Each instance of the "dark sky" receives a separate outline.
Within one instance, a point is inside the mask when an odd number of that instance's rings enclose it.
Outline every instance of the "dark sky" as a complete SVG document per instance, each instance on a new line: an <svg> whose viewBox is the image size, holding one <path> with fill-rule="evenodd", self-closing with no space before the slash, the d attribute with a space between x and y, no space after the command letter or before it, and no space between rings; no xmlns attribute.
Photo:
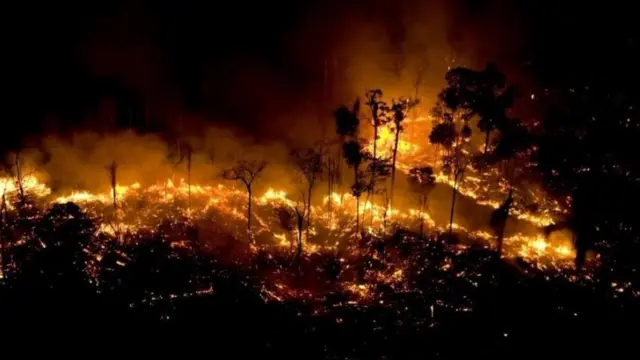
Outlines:
<svg viewBox="0 0 640 360"><path fill-rule="evenodd" d="M62 124L86 123L88 118L97 117L103 99L114 94L122 94L147 105L154 117L172 125L179 116L204 119L209 122L236 126L258 134L269 129L283 129L288 122L295 122L324 106L329 107L359 91L360 82L368 85L383 76L358 62L368 61L387 62L380 54L409 51L406 45L423 35L431 56L444 59L450 51L468 60L466 64L474 66L493 59L516 80L542 86L571 84L593 77L610 80L613 87L623 76L636 74L633 51L639 40L632 31L636 20L628 4L612 2L594 4L572 1L380 1L374 0L338 1L263 2L135 1L48 2L12 4L5 9L3 25L4 41L2 76L6 104L5 121L16 125L18 134L47 131L53 119ZM335 81L333 98L323 105L324 57L328 54L347 75ZM440 78L444 72L433 64L430 76ZM21 137L12 133L7 139L15 141ZM395 49L390 43L404 44Z"/></svg>

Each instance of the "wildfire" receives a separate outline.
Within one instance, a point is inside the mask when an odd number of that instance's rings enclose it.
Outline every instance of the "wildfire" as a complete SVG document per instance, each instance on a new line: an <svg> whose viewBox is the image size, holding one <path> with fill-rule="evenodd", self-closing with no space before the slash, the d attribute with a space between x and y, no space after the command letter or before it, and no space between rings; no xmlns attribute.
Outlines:
<svg viewBox="0 0 640 360"><path fill-rule="evenodd" d="M78 190L53 196L49 187L30 174L24 177L20 187L15 178L0 178L0 192L6 195L8 208L20 193L27 193L45 204L75 202L98 220L98 233L113 237L136 233L141 230L152 231L166 219L176 224L185 219L198 220L213 220L241 239L246 238L247 206L247 192L223 183L213 185L192 183L183 180L167 179L146 187L139 183L117 184L114 189L107 188L100 192ZM354 219L357 212L363 230L375 236L385 235L395 225L413 229L424 226L427 231L448 232L448 226L438 226L427 210L391 208L363 196L358 200L350 193L334 192L323 198L322 206L311 206L313 217L307 240L307 231L301 234L306 254L333 252L341 246L349 245L355 233ZM295 244L299 230L294 228L284 232L273 214L276 208L283 207L302 209L304 200L290 196L283 190L271 187L262 194L253 198L254 210L251 217L255 219L253 232L260 237L262 246L273 246L286 249ZM461 180L454 184L452 177L436 166L436 182L456 189L459 193L472 199L479 205L498 208L509 190L497 170L480 170L468 165ZM553 242L540 235L527 236L519 234L504 239L503 257L519 258L553 267L568 267L571 263L575 252L570 241ZM437 163L437 152L426 142L429 117L406 118L405 129L398 138L397 169L405 172L414 167ZM555 215L567 211L558 203L530 190L517 198L511 211L512 216L540 227L555 223ZM380 157L391 157L396 138L392 123L379 128L377 151ZM451 227L458 233L494 246L495 238L491 233L480 230L471 231L454 222ZM403 269L394 269L374 276L380 283L399 282L403 276ZM369 289L354 284L347 289L366 298ZM530 211L521 200L525 196L538 207L536 211ZM368 145L372 151L372 140ZM110 210L115 205L116 211Z"/></svg>
<svg viewBox="0 0 640 360"><path fill-rule="evenodd" d="M129 205L138 199L147 198L159 203L169 203L182 202L182 216L198 218L206 218L211 210L218 211L235 224L236 228L243 228L239 222L246 221L246 192L220 184L215 186L196 184L190 185L181 179L178 183L168 180L145 188L138 183L116 186L116 202L119 208L117 213L110 218L114 221L102 222L99 226L99 232L111 236L128 232L133 233L143 228L152 228L163 219L152 209L140 209ZM360 214L362 221L367 223L365 230L375 235L385 231L385 226L394 223L415 226L421 219L428 228L437 227L428 212L415 209L389 209L371 201L360 201L360 207L356 210L356 199L352 194L335 192L323 199L325 206L330 200L333 205L333 214L329 214L326 207L314 206L314 226L311 230L312 237L317 234L317 228L327 228L339 237L348 237L351 223L356 211ZM547 261L556 264L570 261L574 253L570 244L553 246L540 236L531 236L517 235L505 239L505 255L509 257L520 257L534 261ZM73 202L89 208L97 215L102 216L101 211L113 203L113 193L110 188L101 193L94 193L87 191L74 191L65 195L60 195L47 201L53 203ZM298 203L288 197L285 191L269 188L265 193L255 199L255 203L269 210L281 206L296 207ZM254 213L260 227L259 232L269 234L273 244L283 247L289 247L296 233L288 234L276 231L278 225ZM51 193L50 189L31 175L24 179L23 190L40 199L47 199ZM320 245L305 238L305 251L310 253L334 250L337 242ZM452 226L455 231L468 233L469 236L492 242L495 237L484 231L473 232L455 223ZM0 183L9 196L15 196L19 188L13 178L2 178ZM552 219L535 217L529 213L516 213L516 217L528 219L535 224L542 225L549 224ZM450 183L450 179L442 174L437 174L437 181ZM193 203L184 208L184 202L190 193ZM476 194L461 188L462 193L473 198ZM90 204L101 204L101 208L95 208ZM497 207L498 203L490 203L491 207Z"/></svg>

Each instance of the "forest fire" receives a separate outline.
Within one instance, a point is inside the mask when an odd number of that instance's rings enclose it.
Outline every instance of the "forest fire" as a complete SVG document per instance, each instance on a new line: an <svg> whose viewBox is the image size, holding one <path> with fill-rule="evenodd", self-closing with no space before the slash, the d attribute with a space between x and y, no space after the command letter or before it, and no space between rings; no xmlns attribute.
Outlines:
<svg viewBox="0 0 640 360"><path fill-rule="evenodd" d="M311 192L293 197L280 187L263 184L262 194L252 191L251 185L266 163L244 162L222 176L228 180L241 180L245 188L234 186L232 182L202 183L191 181L191 153L187 152L188 172L184 178L160 179L150 185L133 182L127 185L115 181L115 161L110 167L111 187L101 192L92 192L85 189L62 193L51 189L31 174L20 179L9 177L1 179L7 205L27 194L44 208L57 204L76 203L97 223L95 236L121 243L131 242L145 234L159 234L161 226L187 224L204 228L215 227L241 241L249 243L250 258L265 256L269 265L260 289L266 299L280 302L292 299L303 300L322 298L327 291L291 284L299 281L291 276L289 255L298 247L298 261L339 254L340 288L349 295L348 304L387 304L381 288L401 293L415 291L414 275L428 271L420 265L423 260L399 258L391 253L372 253L360 246L363 241L370 245L392 236L402 229L410 231L400 241L436 258L443 255L431 246L444 247L446 256L436 271L463 279L471 286L477 286L479 274L470 269L453 272L452 258L465 256L479 246L486 252L497 247L497 235L484 229L470 229L451 220L449 224L434 222L432 210L426 206L427 197L422 197L422 206L390 205L387 192L385 199L372 193L364 195L342 189L325 194L321 201L311 202ZM430 117L406 119L401 138L390 122L379 129L377 141L370 141L367 146L369 152L376 151L381 158L393 158L396 144L398 173L407 176L417 167L427 163L434 163L434 181L468 198L478 206L499 209L507 193L514 190L501 184L502 175L494 169L479 170L469 164L462 179L455 180L438 161L438 151L424 141L425 133L429 129ZM499 244L500 256L511 261L521 259L544 271L559 273L572 269L575 252L571 240L554 241L543 236L540 228L555 223L555 217L566 211L557 203L538 194L516 190L517 196L511 214L514 218L531 224L538 231L526 234L519 233L504 237L503 246ZM94 245L90 252L99 263L106 255L104 245ZM184 233L171 240L172 248L188 248ZM88 266L89 275L97 282L100 276L98 266ZM453 231L457 240L450 245L440 239L451 237ZM467 311L471 304L458 304L455 311ZM300 163L302 171L310 164L312 157ZM127 267L127 259L116 261L116 266ZM535 211L528 210L525 203L537 203ZM314 180L306 177L310 188ZM407 198L419 196L407 193Z"/></svg>
<svg viewBox="0 0 640 360"><path fill-rule="evenodd" d="M109 235L135 232L145 228L152 229L163 221L155 210L158 205L176 203L180 206L163 215L190 218L194 220L207 217L210 211L219 212L235 224L236 232L241 226L238 222L246 221L245 193L221 183L215 186L195 184L190 185L182 178L176 186L171 180L144 188L138 182L128 186L120 185L115 187L117 214L110 210L114 200L111 190L100 193L76 191L66 195L53 196L50 189L32 176L24 178L23 190L38 199L54 203L76 202L98 219L103 219L99 231ZM338 245L348 246L353 233L350 225L356 210L356 202L354 196L348 193L333 193L331 197L326 196L323 201L324 206L313 206L314 220L311 231L311 239L305 240L304 252L334 251ZM505 257L523 257L532 261L550 261L555 265L567 266L572 260L574 250L567 244L554 246L540 235L529 236L517 235L505 239L506 246ZM257 233L269 239L261 245L289 247L297 229L291 235L277 230L279 226L272 212L279 207L295 207L299 203L287 197L285 191L269 188L264 194L253 199L260 208L254 215L259 223ZM422 215L429 228L435 231L445 231L444 226L437 226L427 213L421 214L420 209L393 209L389 211L383 206L370 202L359 205L359 214L368 221L367 231L374 235L391 229L391 224L412 228ZM462 234L493 244L494 236L485 231L473 231L453 223L453 228ZM314 235L319 231L337 232L335 243L314 241ZM4 178L1 183L8 184L5 191L10 197L15 196L18 190L14 179ZM330 200L333 205L333 213L328 213L326 205ZM540 219L528 214L525 219ZM550 223L532 220L537 225ZM186 204L190 193L192 204ZM141 200L146 208L139 208ZM389 229L383 228L386 221ZM243 237L241 230L238 237Z"/></svg>
<svg viewBox="0 0 640 360"><path fill-rule="evenodd" d="M520 1L452 1L448 0L258 2L131 1L68 5L53 1L37 6L14 1L8 9L4 74L5 99L0 178L0 332L7 355L28 349L83 351L83 344L96 344L120 357L123 349L152 358L173 353L190 356L332 359L439 359L549 357L550 353L584 357L624 358L638 351L633 330L640 321L640 223L635 211L640 203L640 165L635 154L640 133L637 12L618 6Z"/></svg>

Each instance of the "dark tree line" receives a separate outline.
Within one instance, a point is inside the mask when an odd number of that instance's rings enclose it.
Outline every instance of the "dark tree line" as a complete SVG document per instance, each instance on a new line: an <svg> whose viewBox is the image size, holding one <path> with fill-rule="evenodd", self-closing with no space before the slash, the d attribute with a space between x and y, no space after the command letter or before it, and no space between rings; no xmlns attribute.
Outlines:
<svg viewBox="0 0 640 360"><path fill-rule="evenodd" d="M510 113L517 96L516 87L507 84L505 76L493 64L480 71L464 68L451 69L446 75L447 85L433 110L435 121L430 137L430 142L444 149L443 169L453 177L454 189L451 209L452 223L458 177L462 175L466 163L459 163L468 156L461 153L462 147L470 137L469 123L475 120L479 130L485 134L484 158L477 162L480 166L504 165L502 173L512 190L518 173L541 180L545 189L557 198L566 199L570 212L564 219L559 219L553 229L565 226L573 230L577 267L583 266L588 249L594 249L600 243L622 248L637 246L637 223L632 210L640 197L640 170L634 157L635 143L640 135L640 123L634 98L627 91L610 89L598 85L561 89L546 93L540 101L541 122L534 127L528 126ZM492 216L491 225L497 235L500 249L506 221L514 198L511 191L504 203Z"/></svg>

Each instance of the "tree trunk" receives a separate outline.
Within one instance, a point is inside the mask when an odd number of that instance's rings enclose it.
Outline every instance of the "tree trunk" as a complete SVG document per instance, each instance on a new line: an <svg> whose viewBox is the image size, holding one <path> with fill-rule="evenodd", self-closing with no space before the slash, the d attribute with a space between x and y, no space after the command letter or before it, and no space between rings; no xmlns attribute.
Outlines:
<svg viewBox="0 0 640 360"><path fill-rule="evenodd" d="M356 237L358 237L359 229L359 210L360 196L357 196L356 199Z"/></svg>
<svg viewBox="0 0 640 360"><path fill-rule="evenodd" d="M490 137L490 135L491 131L489 129L486 133L485 143L484 154L486 157L488 154L488 145Z"/></svg>
<svg viewBox="0 0 640 360"><path fill-rule="evenodd" d="M399 126L396 126L396 129L394 146L392 158L391 182L390 194L389 199L389 206L390 208L393 204L394 188L395 181L396 165L397 153L399 141L399 137L400 133Z"/></svg>
<svg viewBox="0 0 640 360"><path fill-rule="evenodd" d="M114 215L117 219L117 196L116 187L114 186L112 186L112 193L113 203Z"/></svg>
<svg viewBox="0 0 640 360"><path fill-rule="evenodd" d="M421 196L421 204L419 216L420 216L419 221L420 219L420 226L419 230L420 238L423 238L424 230L424 209L426 201L426 196L422 195Z"/></svg>
<svg viewBox="0 0 640 360"><path fill-rule="evenodd" d="M23 177L20 158L19 154L16 154L15 161L16 170L18 187L19 192L18 193L21 207L25 205L25 195L23 185Z"/></svg>
<svg viewBox="0 0 640 360"><path fill-rule="evenodd" d="M2 274L2 278L5 279L7 278L7 271L6 273L7 265L7 251L5 245L4 231L5 225L6 203L6 197L4 192L2 198L2 203L0 206L0 254L2 262L0 269Z"/></svg>
<svg viewBox="0 0 640 360"><path fill-rule="evenodd" d="M328 172L328 195L327 210L331 221L332 205L332 198L333 178L334 174L333 172L333 168L332 159L330 155L328 157L328 166L327 164Z"/></svg>
<svg viewBox="0 0 640 360"><path fill-rule="evenodd" d="M506 220L508 219L505 219L505 221L502 225L500 231L499 235L498 233L497 246L497 250L498 258L501 258L503 246L504 238L504 234L506 226ZM508 214L507 212L507 216L508 218Z"/></svg>
<svg viewBox="0 0 640 360"><path fill-rule="evenodd" d="M459 174L456 174L454 180L454 185L453 189L452 202L450 214L449 239L450 238L451 240L452 234L452 228L454 215L455 199L456 201L457 190L458 180Z"/></svg>
<svg viewBox="0 0 640 360"><path fill-rule="evenodd" d="M374 160L376 159L377 153L377 146L378 132L378 128L377 119L374 118L374 129L373 156Z"/></svg>
<svg viewBox="0 0 640 360"><path fill-rule="evenodd" d="M297 216L298 226L298 234L297 251L297 255L298 263L299 265L300 261L302 250L302 234L304 218L305 217L301 216L298 212Z"/></svg>
<svg viewBox="0 0 640 360"><path fill-rule="evenodd" d="M192 154L190 146L187 151L187 169L188 193L188 213L190 216L191 212L191 168Z"/></svg>
<svg viewBox="0 0 640 360"><path fill-rule="evenodd" d="M377 149L378 129L378 125L377 116L374 115L374 132L373 155L373 163L374 167L371 169L373 170L371 176L369 189L368 187L367 192L367 197L365 203L365 209L370 200L373 204L374 198L373 194L374 190L374 182L375 176L377 169L376 158L377 160ZM365 222L364 213L363 214L363 223ZM371 212L372 221L373 220L373 216Z"/></svg>
<svg viewBox="0 0 640 360"><path fill-rule="evenodd" d="M308 191L307 214L307 220L306 237L306 241L309 241L310 232L311 214L311 200L312 196L313 180L309 185Z"/></svg>
<svg viewBox="0 0 640 360"><path fill-rule="evenodd" d="M253 238L251 228L251 224L252 204L252 191L250 186L247 187L248 195L248 202L247 223L247 228L249 237L249 241L252 245L253 243Z"/></svg>
<svg viewBox="0 0 640 360"><path fill-rule="evenodd" d="M386 199L385 209L383 215L383 229L386 229L387 225L387 219L390 206L390 199L388 196Z"/></svg>

